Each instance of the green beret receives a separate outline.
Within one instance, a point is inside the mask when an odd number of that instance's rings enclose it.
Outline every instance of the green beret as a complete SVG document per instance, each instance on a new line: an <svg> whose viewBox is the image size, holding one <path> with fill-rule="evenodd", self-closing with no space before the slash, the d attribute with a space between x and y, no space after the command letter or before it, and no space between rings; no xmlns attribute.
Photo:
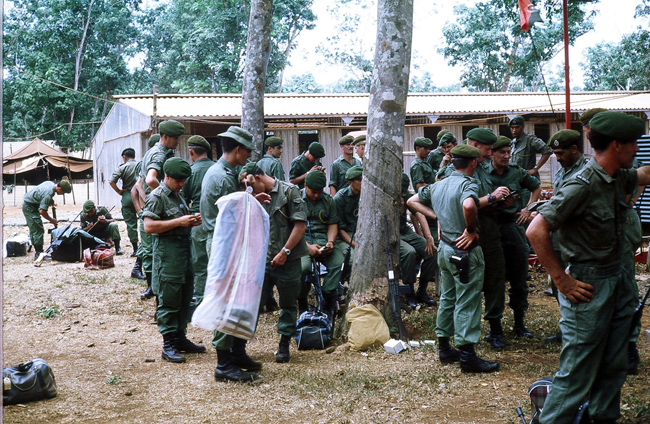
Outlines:
<svg viewBox="0 0 650 424"><path fill-rule="evenodd" d="M257 162L252 161L248 161L242 168L239 174L240 179L242 178L241 177L244 173L249 174L253 174L254 172L257 168Z"/></svg>
<svg viewBox="0 0 650 424"><path fill-rule="evenodd" d="M192 174L191 167L187 161L182 158L178 157L173 157L165 161L163 168L164 173L168 176L175 179L179 180L186 179Z"/></svg>
<svg viewBox="0 0 650 424"><path fill-rule="evenodd" d="M586 111L582 114L580 115L579 119L581 122L583 126L589 125L590 120L598 113L607 111L607 109L601 108L593 108Z"/></svg>
<svg viewBox="0 0 650 424"><path fill-rule="evenodd" d="M454 143L457 141L453 134L451 132L447 131L443 136L438 139L439 145L443 146L449 143Z"/></svg>
<svg viewBox="0 0 650 424"><path fill-rule="evenodd" d="M498 136L496 141L492 147L494 151L500 148L505 146L509 146L512 142L513 141L509 138L504 136Z"/></svg>
<svg viewBox="0 0 650 424"><path fill-rule="evenodd" d="M439 143L441 139L445 134L450 133L450 131L445 129L441 129L438 133L437 136L437 140Z"/></svg>
<svg viewBox="0 0 650 424"><path fill-rule="evenodd" d="M620 141L626 141L635 140L645 133L645 126L644 122L641 118L621 112L613 112L607 111L598 113L590 120L589 124L592 130L600 134L611 137Z"/></svg>
<svg viewBox="0 0 650 424"><path fill-rule="evenodd" d="M455 157L474 159L481 157L481 151L475 147L467 145L461 145L455 146L451 151L451 155Z"/></svg>
<svg viewBox="0 0 650 424"><path fill-rule="evenodd" d="M253 141L253 136L247 131L239 127L235 126L230 126L226 132L218 134L219 137L229 138L234 140L247 149L256 152L255 144L254 146Z"/></svg>
<svg viewBox="0 0 650 424"><path fill-rule="evenodd" d="M517 125L525 125L525 119L521 116L516 116L510 120L508 126Z"/></svg>
<svg viewBox="0 0 650 424"><path fill-rule="evenodd" d="M158 134L154 134L149 138L148 142L148 146L149 148L153 147L156 143L158 143L160 139L160 135Z"/></svg>
<svg viewBox="0 0 650 424"><path fill-rule="evenodd" d="M325 174L322 171L316 170L307 173L305 180L305 185L312 190L317 191L323 190L327 183Z"/></svg>
<svg viewBox="0 0 650 424"><path fill-rule="evenodd" d="M481 128L474 128L467 133L467 139L471 139L483 144L492 145L497 141L497 137L491 129Z"/></svg>
<svg viewBox="0 0 650 424"><path fill-rule="evenodd" d="M361 176L362 176L363 168L359 165L355 165L347 170L345 176L346 180L353 180Z"/></svg>
<svg viewBox="0 0 650 424"><path fill-rule="evenodd" d="M567 149L574 145L576 141L580 139L581 135L577 130L564 129L559 131L552 135L549 140L548 145L553 149Z"/></svg>
<svg viewBox="0 0 650 424"><path fill-rule="evenodd" d="M433 143L429 138L423 137L417 137L415 140L415 146L428 148L432 148L433 147Z"/></svg>
<svg viewBox="0 0 650 424"><path fill-rule="evenodd" d="M357 136L352 143L355 146L363 144L365 144L366 139L366 135L359 135L361 136Z"/></svg>
<svg viewBox="0 0 650 424"><path fill-rule="evenodd" d="M85 213L89 213L95 206L94 202L92 200L88 200L84 202L83 207L83 212Z"/></svg>
<svg viewBox="0 0 650 424"><path fill-rule="evenodd" d="M135 155L135 151L134 149L129 147L130 148L126 148L122 151L121 156L133 157L134 159Z"/></svg>
<svg viewBox="0 0 650 424"><path fill-rule="evenodd" d="M62 189L64 193L71 193L72 189L72 186L70 182L66 179L65 180L61 180L58 184Z"/></svg>
<svg viewBox="0 0 650 424"><path fill-rule="evenodd" d="M211 146L209 142L203 137L199 135L192 135L188 140L188 146L196 146L203 147L208 150L211 150Z"/></svg>
<svg viewBox="0 0 650 424"><path fill-rule="evenodd" d="M351 144L355 139L353 136L349 135L344 135L346 136L341 137L338 142L341 145Z"/></svg>
<svg viewBox="0 0 650 424"><path fill-rule="evenodd" d="M275 136L272 136L268 138L264 141L265 146L274 147L281 146L283 143L283 139L280 138Z"/></svg>
<svg viewBox="0 0 650 424"><path fill-rule="evenodd" d="M313 142L309 145L308 149L309 153L316 158L319 159L325 156L325 151L323 145L318 142Z"/></svg>
<svg viewBox="0 0 650 424"><path fill-rule="evenodd" d="M408 190L410 184L410 180L408 175L406 173L402 172L401 185L401 190L402 194L406 193Z"/></svg>
<svg viewBox="0 0 650 424"><path fill-rule="evenodd" d="M173 120L168 120L160 123L158 127L160 134L164 134L172 137L176 137L181 136L185 132L185 128L180 122Z"/></svg>

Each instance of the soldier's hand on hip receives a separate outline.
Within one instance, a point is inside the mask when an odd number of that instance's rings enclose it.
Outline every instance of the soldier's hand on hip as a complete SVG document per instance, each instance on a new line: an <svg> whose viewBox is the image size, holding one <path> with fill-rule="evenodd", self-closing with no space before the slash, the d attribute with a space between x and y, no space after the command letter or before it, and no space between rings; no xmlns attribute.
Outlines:
<svg viewBox="0 0 650 424"><path fill-rule="evenodd" d="M577 304L583 302L588 302L595 296L592 292L594 288L593 286L587 283L577 280L571 276L569 272L567 272L555 282L558 289L564 295L573 303Z"/></svg>

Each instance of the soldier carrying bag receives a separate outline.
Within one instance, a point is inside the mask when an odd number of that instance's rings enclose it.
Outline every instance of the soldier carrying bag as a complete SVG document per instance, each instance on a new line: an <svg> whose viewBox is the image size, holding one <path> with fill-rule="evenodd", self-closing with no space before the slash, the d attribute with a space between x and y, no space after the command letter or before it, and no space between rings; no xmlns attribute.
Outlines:
<svg viewBox="0 0 650 424"><path fill-rule="evenodd" d="M22 363L14 367L3 368L3 405L10 405L53 398L57 396L56 381L51 369L43 359L33 359L27 362Z"/></svg>

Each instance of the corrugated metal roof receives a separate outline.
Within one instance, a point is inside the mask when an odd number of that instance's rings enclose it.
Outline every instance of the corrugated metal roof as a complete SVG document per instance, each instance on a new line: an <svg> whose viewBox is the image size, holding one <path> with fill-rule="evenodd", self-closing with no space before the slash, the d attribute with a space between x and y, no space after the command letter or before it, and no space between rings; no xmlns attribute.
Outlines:
<svg viewBox="0 0 650 424"><path fill-rule="evenodd" d="M565 96L563 92L547 94L542 93L414 93L409 95L407 103L407 115L508 114L543 113L564 112ZM265 94L265 117L270 118L286 118L340 116L344 115L363 116L368 114L369 94ZM198 119L221 118L239 118L241 114L241 94L163 94L157 96L157 116L161 118L193 118ZM576 92L571 94L571 112L580 112L595 107L629 112L650 110L650 91L618 91L616 92ZM153 95L120 95L113 97L120 102L148 116L153 116ZM553 106L549 105L549 96Z"/></svg>

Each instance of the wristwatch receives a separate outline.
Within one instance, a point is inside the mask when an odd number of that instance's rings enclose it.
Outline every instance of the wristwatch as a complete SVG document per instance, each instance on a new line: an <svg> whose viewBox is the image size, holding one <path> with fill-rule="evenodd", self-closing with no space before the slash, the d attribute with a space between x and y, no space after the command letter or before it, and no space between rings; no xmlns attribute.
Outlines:
<svg viewBox="0 0 650 424"><path fill-rule="evenodd" d="M283 247L282 249L288 257L291 253L291 250L287 248Z"/></svg>

